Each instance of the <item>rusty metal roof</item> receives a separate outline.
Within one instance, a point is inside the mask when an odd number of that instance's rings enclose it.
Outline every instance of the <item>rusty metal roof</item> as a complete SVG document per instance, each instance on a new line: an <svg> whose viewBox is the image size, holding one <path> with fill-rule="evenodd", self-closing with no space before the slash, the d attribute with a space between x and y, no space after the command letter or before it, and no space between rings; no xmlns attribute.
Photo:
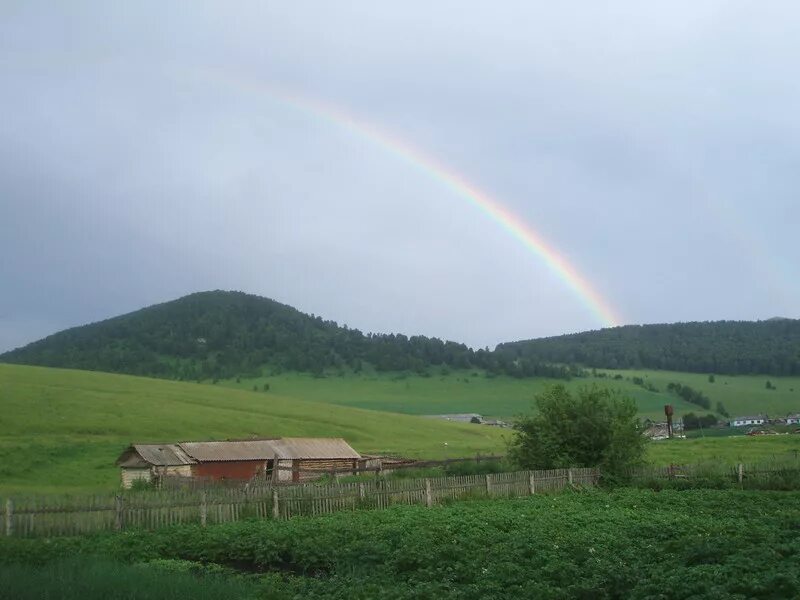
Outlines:
<svg viewBox="0 0 800 600"><path fill-rule="evenodd" d="M134 444L121 455L117 462L121 466L137 466L141 464L141 461L157 466L176 466L194 464L194 460L184 452L180 448L177 444Z"/></svg>
<svg viewBox="0 0 800 600"><path fill-rule="evenodd" d="M260 460L274 459L275 451L271 444L273 440L249 440L244 441L196 442L186 442L178 444L183 451L193 459L198 462L233 461Z"/></svg>
<svg viewBox="0 0 800 600"><path fill-rule="evenodd" d="M342 438L281 438L269 441L275 450L275 457L283 459L361 459L360 455Z"/></svg>

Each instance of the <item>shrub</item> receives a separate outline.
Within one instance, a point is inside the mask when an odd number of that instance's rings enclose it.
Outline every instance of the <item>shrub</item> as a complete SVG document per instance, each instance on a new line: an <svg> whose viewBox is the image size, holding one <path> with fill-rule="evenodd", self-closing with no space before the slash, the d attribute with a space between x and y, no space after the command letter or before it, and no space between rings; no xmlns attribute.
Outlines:
<svg viewBox="0 0 800 600"><path fill-rule="evenodd" d="M646 441L642 435L635 402L605 388L585 387L572 394L561 384L550 388L535 399L538 411L535 415L521 417L515 426L515 433L509 445L509 458L521 467L528 469L547 469L577 467L601 467L608 476L620 475L643 461Z"/></svg>

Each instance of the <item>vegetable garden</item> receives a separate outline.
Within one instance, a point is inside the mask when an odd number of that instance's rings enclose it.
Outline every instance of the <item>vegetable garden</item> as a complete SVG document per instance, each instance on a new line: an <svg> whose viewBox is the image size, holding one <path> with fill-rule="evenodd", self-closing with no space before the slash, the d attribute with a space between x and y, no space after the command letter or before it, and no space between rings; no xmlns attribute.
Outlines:
<svg viewBox="0 0 800 600"><path fill-rule="evenodd" d="M507 500L463 502L440 507L396 506L383 511L358 511L284 521L248 521L203 528L195 525L71 538L0 540L0 595L22 599L47 597L47 590L59 589L57 598L190 598L199 579L204 585L202 598L461 598L791 598L800 596L800 492L717 490L649 490L625 488L612 491L580 491ZM98 590L116 589L115 596L92 591L95 578ZM159 590L158 579L170 584Z"/></svg>

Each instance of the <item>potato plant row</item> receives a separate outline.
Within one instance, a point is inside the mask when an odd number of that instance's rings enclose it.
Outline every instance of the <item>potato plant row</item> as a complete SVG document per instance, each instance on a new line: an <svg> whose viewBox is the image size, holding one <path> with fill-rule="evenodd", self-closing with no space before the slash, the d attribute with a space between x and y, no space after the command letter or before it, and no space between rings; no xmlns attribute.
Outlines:
<svg viewBox="0 0 800 600"><path fill-rule="evenodd" d="M662 490L620 489L612 491L586 491L511 500L463 502L434 508L398 507L383 511L358 511L282 522L256 521L209 527L184 526L154 531L44 540L4 539L0 544L0 579L4 568L44 568L66 559L93 561L100 556L124 564L183 561L216 571L239 587L245 581L253 598L429 598L433 599L524 598L800 598L800 492L716 490Z"/></svg>

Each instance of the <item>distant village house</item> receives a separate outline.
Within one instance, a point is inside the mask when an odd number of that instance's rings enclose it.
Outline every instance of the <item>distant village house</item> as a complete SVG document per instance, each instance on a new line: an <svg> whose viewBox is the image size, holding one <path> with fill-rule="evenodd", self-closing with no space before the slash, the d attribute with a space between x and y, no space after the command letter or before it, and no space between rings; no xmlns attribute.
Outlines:
<svg viewBox="0 0 800 600"><path fill-rule="evenodd" d="M276 482L295 482L320 475L325 472L351 469L356 470L363 462L362 457L342 438L280 438L263 440L205 442L186 442L166 444L134 444L124 451L116 463L121 469L121 483L124 488L131 488L136 481L153 482L166 477L181 477L211 480L228 480L249 481L255 479L270 480Z"/></svg>
<svg viewBox="0 0 800 600"><path fill-rule="evenodd" d="M436 418L454 422L468 423L501 427L510 427L510 424L504 421L495 419L488 419L477 413L459 413L457 414L427 415L431 418Z"/></svg>
<svg viewBox="0 0 800 600"><path fill-rule="evenodd" d="M756 426L765 424L767 421L767 417L760 415L756 416L744 416L733 418L730 422L730 426L733 427Z"/></svg>

